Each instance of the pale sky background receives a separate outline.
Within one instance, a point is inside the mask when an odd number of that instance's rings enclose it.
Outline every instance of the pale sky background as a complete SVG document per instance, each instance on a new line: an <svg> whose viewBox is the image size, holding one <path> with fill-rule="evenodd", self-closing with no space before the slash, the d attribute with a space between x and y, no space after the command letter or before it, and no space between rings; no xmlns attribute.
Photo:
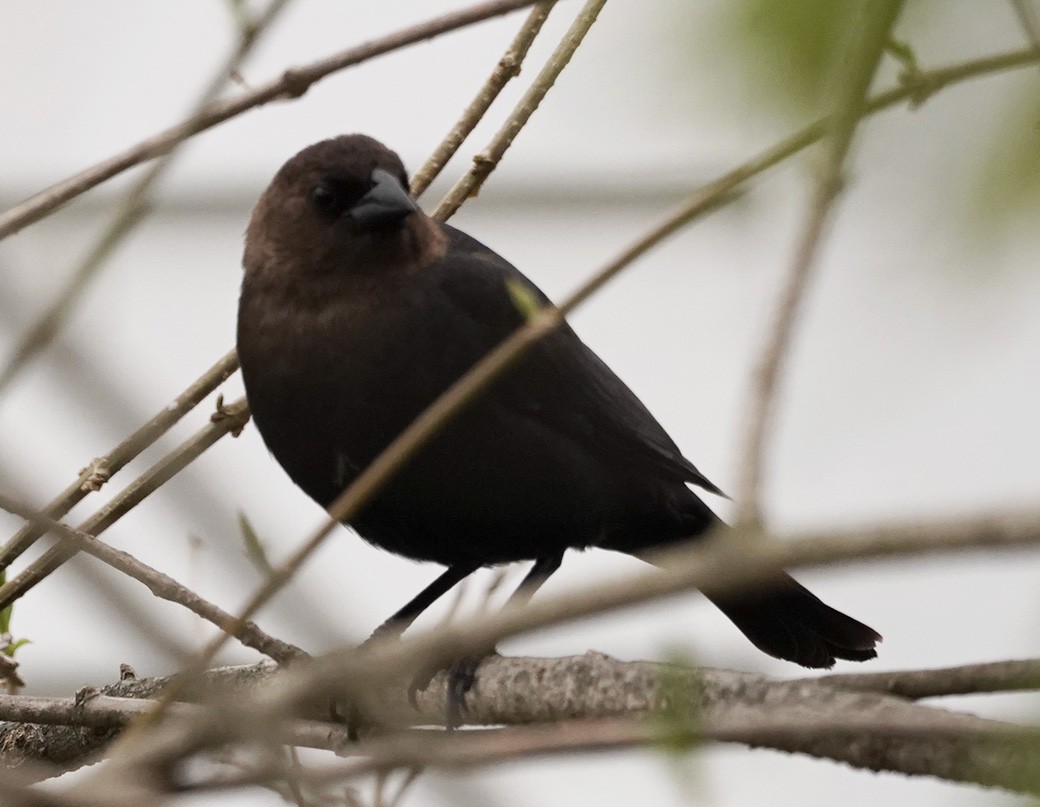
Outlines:
<svg viewBox="0 0 1040 807"><path fill-rule="evenodd" d="M1040 441L1040 288L1035 221L988 231L969 212L970 179L1003 116L1036 75L1019 71L945 90L918 110L895 109L868 122L857 144L849 188L831 228L783 391L779 434L767 467L767 514L784 531L1038 505ZM55 346L0 399L0 488L43 505L88 463L154 414L232 345L243 229L254 200L283 161L310 142L348 131L371 133L398 151L413 171L439 141L495 63L521 21L523 12L379 59L324 80L299 100L253 111L192 141L163 188L158 211L117 252ZM453 222L510 259L553 297L561 297L671 210L682 194L776 142L793 127L756 110L757 102L717 40L723 2L611 0L579 53L481 194ZM804 159L762 177L743 200L657 248L572 318L583 337L639 394L693 461L725 490L735 486L748 380L804 208L808 174ZM0 4L0 206L8 205L179 120L233 41L226 3L38 0ZM926 780L855 772L837 764L720 746L677 766L653 751L534 762L491 768L457 782L425 775L403 804L612 805L874 804L887 800L924 805L1010 804L1010 797ZM937 561L876 563L799 575L824 599L884 633L879 660L838 670L927 667L1040 655L1039 563L1035 551ZM281 559L322 520L322 514L283 474L250 426L239 440L225 440L104 536L234 611L259 582L243 553L235 518L243 510ZM156 620L191 648L209 633L178 607L156 603L136 585L102 575L123 600L113 603L92 581L93 561L62 569L17 605L13 630L34 642L18 652L30 693L62 694L116 680L121 661L147 676L171 673L177 660L133 614ZM360 639L440 571L373 550L345 529L258 620L270 632L316 651ZM504 652L569 656L591 648L624 659L661 659L678 650L705 664L796 677L800 669L763 656L696 594L508 643ZM0 244L0 358L50 298L108 218L125 177ZM461 4L417 1L379 3L296 0L241 73L248 84ZM1008 1L980 0L973 4L911 5L900 28L926 66L1021 47L1025 40ZM486 143L579 7L569 0L555 10L524 71L462 150L468 156ZM632 559L593 552L570 555L543 595L639 569ZM207 420L212 399L69 518L76 523ZM962 701L964 707L1010 717L1036 714L1035 699L1003 697ZM178 805L280 804L268 793L177 800ZM18 520L0 514L0 539L18 529ZM448 166L451 181L465 168L465 155ZM236 648L224 660L249 662L253 656ZM242 389L236 377L223 388L230 398ZM443 182L422 201L431 210Z"/></svg>

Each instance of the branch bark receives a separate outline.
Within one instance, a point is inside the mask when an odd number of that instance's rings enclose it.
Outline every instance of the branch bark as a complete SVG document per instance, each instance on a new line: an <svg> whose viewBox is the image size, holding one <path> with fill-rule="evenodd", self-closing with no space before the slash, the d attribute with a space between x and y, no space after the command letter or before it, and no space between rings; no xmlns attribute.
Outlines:
<svg viewBox="0 0 1040 807"><path fill-rule="evenodd" d="M398 731L345 747L342 727L322 726L285 715L270 725L280 739L346 752L354 760L324 772L345 781L367 773L419 766L454 768L480 766L531 756L640 747L689 748L704 740L731 742L841 761L854 767L996 786L1019 792L1040 793L1034 772L1040 763L1040 746L1035 729L913 703L891 695L838 688L834 679L788 681L732 671L643 662L622 662L592 651L582 656L551 659L490 657L480 667L477 683L468 696L467 725L522 727L497 734ZM122 682L75 699L0 697L0 717L39 720L36 724L12 723L0 728L0 758L8 767L29 760L74 767L102 751L122 725L145 710L126 698L153 698L171 679L146 679ZM275 665L263 663L208 672L197 696L221 700L220 731L209 737L210 745L249 741L266 685L294 672L278 673ZM403 685L388 687L380 696L385 715L405 726L444 722L446 677L441 673L411 706ZM206 710L176 707L169 716L175 720L202 718Z"/></svg>

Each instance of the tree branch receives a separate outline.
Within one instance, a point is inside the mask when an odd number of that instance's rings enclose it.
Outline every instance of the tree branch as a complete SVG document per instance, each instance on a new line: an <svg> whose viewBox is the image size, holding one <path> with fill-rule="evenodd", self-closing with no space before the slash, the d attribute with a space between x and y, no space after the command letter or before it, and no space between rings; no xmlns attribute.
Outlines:
<svg viewBox="0 0 1040 807"><path fill-rule="evenodd" d="M486 765L530 756L637 747L689 749L702 740L732 742L842 761L854 767L993 785L1020 792L1038 792L1033 772L1040 761L1036 729L913 704L892 696L839 689L832 682L786 681L738 672L642 662L623 662L590 652L583 656L555 659L490 657L481 665L476 685L468 697L467 724L474 726L519 726L502 732L402 732L366 739L348 749L353 762L323 771L327 780L348 780L364 774L416 766L456 768ZM0 729L0 754L6 764L25 759L57 761L69 767L100 751L113 735L96 729L116 730L144 709L126 698L153 698L171 679L146 679L121 683L77 699L0 698L0 718L37 720L36 725L12 724ZM210 728L207 746L249 742L267 684L294 675L277 673L270 663L208 672L201 696L218 699L224 705L216 720L205 710L176 708L170 716L205 721ZM384 690L384 714L394 714L405 725L443 722L446 678L443 673L417 698L417 710L409 705L403 685ZM269 725L277 739L344 751L342 727L324 726L284 715ZM39 723L68 724L56 729ZM237 782L255 781L253 774Z"/></svg>
<svg viewBox="0 0 1040 807"><path fill-rule="evenodd" d="M934 669L869 673L848 673L819 677L811 680L834 685L847 690L881 692L912 700L944 696L1040 690L1040 660L1024 659Z"/></svg>

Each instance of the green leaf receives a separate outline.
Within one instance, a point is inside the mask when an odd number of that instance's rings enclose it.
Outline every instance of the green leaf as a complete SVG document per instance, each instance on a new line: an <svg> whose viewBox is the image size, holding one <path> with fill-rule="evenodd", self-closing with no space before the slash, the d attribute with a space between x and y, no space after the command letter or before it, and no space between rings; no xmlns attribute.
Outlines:
<svg viewBox="0 0 1040 807"><path fill-rule="evenodd" d="M987 153L977 164L973 185L977 190L972 198L983 221L995 229L1026 216L1034 217L1040 204L1040 81L1033 77L1010 109L1003 122L995 132Z"/></svg>
<svg viewBox="0 0 1040 807"><path fill-rule="evenodd" d="M0 634L6 634L10 632L11 621L13 614L13 610L14 602L0 610ZM6 568L0 571L0 586L6 583Z"/></svg>
<svg viewBox="0 0 1040 807"><path fill-rule="evenodd" d="M669 661L663 668L661 682L661 709L656 713L658 745L671 756L684 756L701 744L699 737L703 697L703 689L697 669L689 658L673 651L669 656Z"/></svg>
<svg viewBox="0 0 1040 807"><path fill-rule="evenodd" d="M31 639L23 638L11 642L4 650L5 654L10 657L13 657L18 649L27 644L31 644Z"/></svg>
<svg viewBox="0 0 1040 807"><path fill-rule="evenodd" d="M849 22L856 19L856 4L850 0L744 0L726 4L720 27L738 61L741 79L763 101L769 101L781 110L798 116L821 111L832 67L839 55L840 44L847 40L844 31Z"/></svg>
<svg viewBox="0 0 1040 807"><path fill-rule="evenodd" d="M531 286L518 278L507 278L505 284L513 303L527 321L531 320L542 308L543 304Z"/></svg>

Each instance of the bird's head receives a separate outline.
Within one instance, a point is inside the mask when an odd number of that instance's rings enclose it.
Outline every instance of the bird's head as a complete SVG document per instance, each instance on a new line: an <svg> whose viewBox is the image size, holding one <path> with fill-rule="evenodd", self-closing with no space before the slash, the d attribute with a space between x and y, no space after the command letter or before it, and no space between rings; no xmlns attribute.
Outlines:
<svg viewBox="0 0 1040 807"><path fill-rule="evenodd" d="M429 250L436 225L424 215L409 194L407 174L399 156L369 136L354 134L323 141L303 149L280 169L256 205L246 235L245 263L246 271L274 265L302 275L387 271L397 267L424 263L423 254Z"/></svg>

